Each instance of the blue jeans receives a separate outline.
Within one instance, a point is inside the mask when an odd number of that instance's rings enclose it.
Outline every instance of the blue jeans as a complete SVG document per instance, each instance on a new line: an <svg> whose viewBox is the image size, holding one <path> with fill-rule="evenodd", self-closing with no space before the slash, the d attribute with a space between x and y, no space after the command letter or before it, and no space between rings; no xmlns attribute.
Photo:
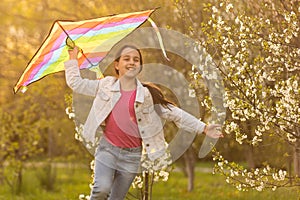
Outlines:
<svg viewBox="0 0 300 200"><path fill-rule="evenodd" d="M91 196L90 200L123 200L125 197L130 187L132 182L140 169L140 163L142 147L134 148L120 148L113 145L106 141L105 138L101 138L99 146L96 151L95 156L94 184L91 192Z"/></svg>

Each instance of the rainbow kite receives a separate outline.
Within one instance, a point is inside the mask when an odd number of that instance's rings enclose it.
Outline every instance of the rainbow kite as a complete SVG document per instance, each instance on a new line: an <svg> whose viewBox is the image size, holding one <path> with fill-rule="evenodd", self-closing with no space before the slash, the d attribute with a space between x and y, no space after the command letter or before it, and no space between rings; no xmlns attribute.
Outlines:
<svg viewBox="0 0 300 200"><path fill-rule="evenodd" d="M53 24L49 34L41 46L30 61L14 88L15 94L21 87L23 92L25 92L28 85L50 74L65 70L64 69L64 62L69 59L68 52L68 48L66 48L66 41L73 41L83 52L78 60L80 69L89 68L89 69L98 68L99 63L107 54L113 46L137 28L146 21L155 9L151 10L115 15L88 20L72 22L70 21L55 21Z"/></svg>

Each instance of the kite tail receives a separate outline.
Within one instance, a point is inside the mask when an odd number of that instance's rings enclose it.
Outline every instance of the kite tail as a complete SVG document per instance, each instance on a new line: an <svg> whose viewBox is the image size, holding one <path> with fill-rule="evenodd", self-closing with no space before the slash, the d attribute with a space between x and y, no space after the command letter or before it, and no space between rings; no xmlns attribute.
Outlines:
<svg viewBox="0 0 300 200"><path fill-rule="evenodd" d="M153 20L149 17L147 20L150 22L155 31L159 41L160 46L162 50L164 56L169 62L170 60L167 55L165 50L161 35L157 26Z"/></svg>

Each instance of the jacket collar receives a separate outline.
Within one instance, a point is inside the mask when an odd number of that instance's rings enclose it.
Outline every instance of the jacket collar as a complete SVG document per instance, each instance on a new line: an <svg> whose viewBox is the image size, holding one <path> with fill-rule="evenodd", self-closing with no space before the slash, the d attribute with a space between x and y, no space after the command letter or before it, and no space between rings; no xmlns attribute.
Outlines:
<svg viewBox="0 0 300 200"><path fill-rule="evenodd" d="M144 101L144 97L145 93L144 91L144 87L141 82L137 79L136 78L137 86L137 90L136 97L135 101L138 102L143 103ZM111 91L115 92L119 92L120 94L120 82L118 78L117 81L116 81L112 84Z"/></svg>
<svg viewBox="0 0 300 200"><path fill-rule="evenodd" d="M136 101L141 103L145 102L144 101L145 94L144 87L141 82L137 79L136 78L137 82L137 86Z"/></svg>

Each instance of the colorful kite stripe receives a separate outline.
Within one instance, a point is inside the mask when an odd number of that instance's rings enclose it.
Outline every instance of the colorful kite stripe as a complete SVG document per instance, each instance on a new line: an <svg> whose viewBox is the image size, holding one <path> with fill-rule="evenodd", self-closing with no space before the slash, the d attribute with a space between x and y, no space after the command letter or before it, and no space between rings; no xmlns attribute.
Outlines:
<svg viewBox="0 0 300 200"><path fill-rule="evenodd" d="M148 19L154 10L155 9L145 11L130 13L116 15L88 20L74 22L66 21L57 21L53 24L49 34L39 49L30 61L13 90L17 92L21 87L25 87L34 82L50 74L65 70L64 69L64 62L68 60L68 54L66 46L66 38L69 37L74 41L76 45L82 49L83 53L79 59L79 64L81 69L86 68L92 68L98 65L100 61L104 58L113 46L133 31Z"/></svg>

